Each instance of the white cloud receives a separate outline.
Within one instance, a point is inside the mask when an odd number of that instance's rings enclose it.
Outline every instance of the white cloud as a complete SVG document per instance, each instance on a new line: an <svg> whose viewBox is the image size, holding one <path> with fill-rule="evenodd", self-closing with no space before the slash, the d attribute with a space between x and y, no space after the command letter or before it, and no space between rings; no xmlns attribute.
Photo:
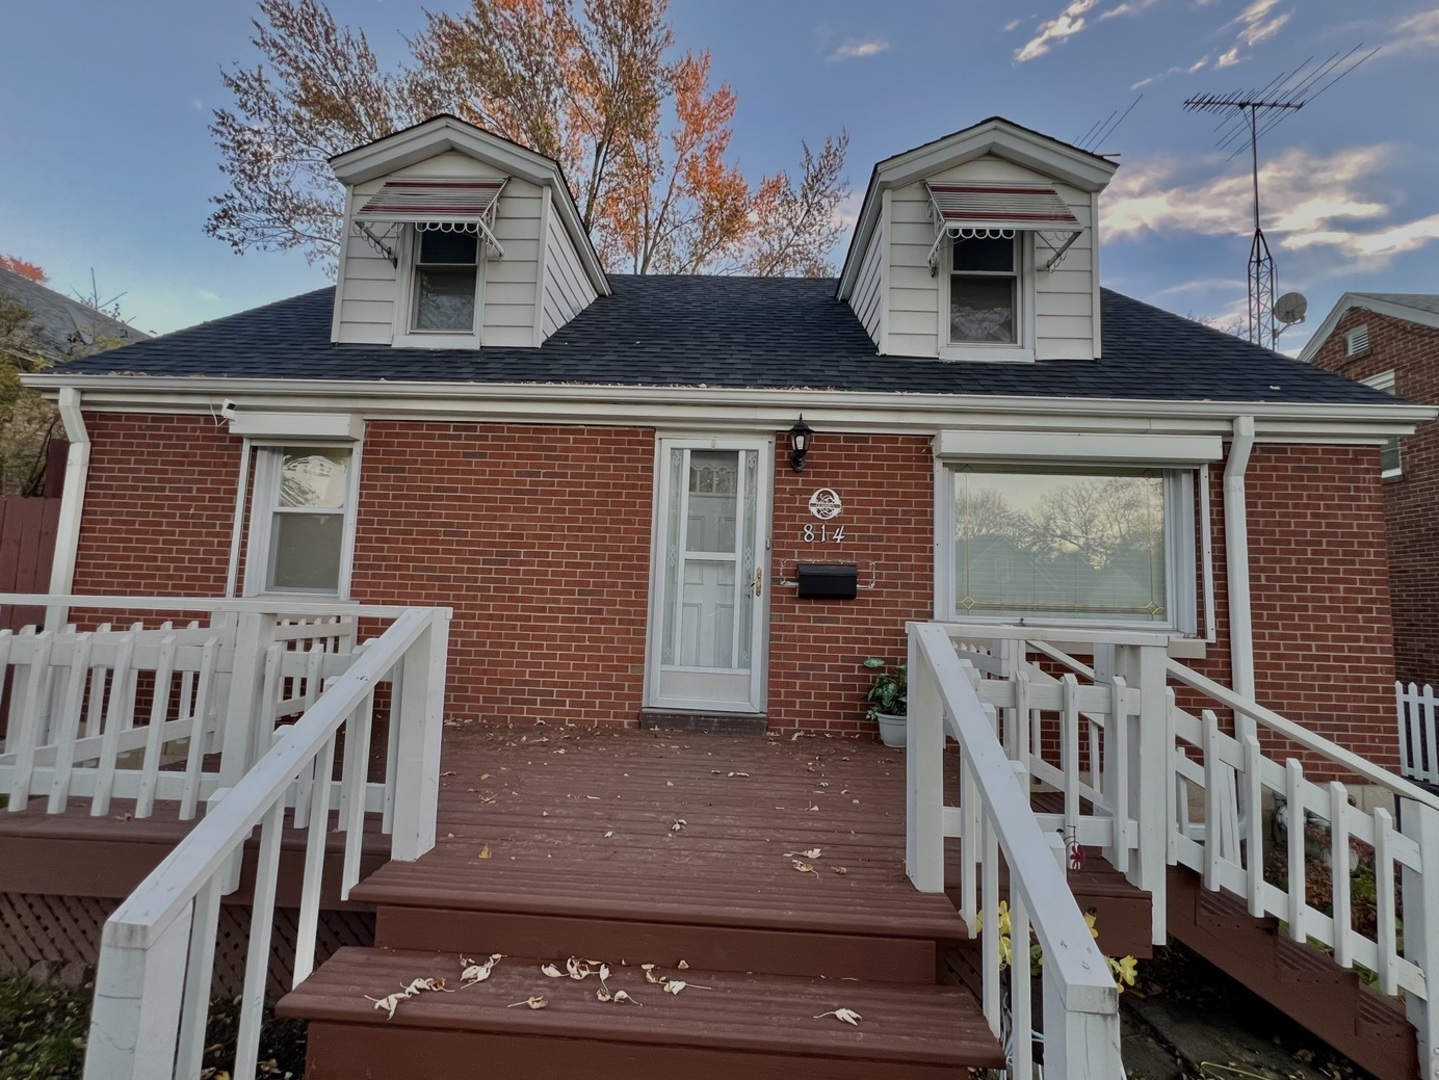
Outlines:
<svg viewBox="0 0 1439 1080"><path fill-rule="evenodd" d="M1282 0L1254 0L1230 25L1240 25L1239 40L1245 44L1253 46L1273 36L1289 21L1293 12L1284 12L1277 15L1270 15Z"/></svg>
<svg viewBox="0 0 1439 1080"><path fill-rule="evenodd" d="M1236 44L1217 58L1214 63L1215 68L1221 69L1233 66L1239 63L1239 45Z"/></svg>
<svg viewBox="0 0 1439 1080"><path fill-rule="evenodd" d="M1008 33L1018 28L1025 21L1021 18L1016 18L1005 24L1002 28L1003 32Z"/></svg>
<svg viewBox="0 0 1439 1080"><path fill-rule="evenodd" d="M1098 0L1072 0L1058 16L1041 24L1036 35L1014 53L1015 61L1022 63L1050 52L1052 41L1061 41L1082 31L1086 26L1085 14L1097 4Z"/></svg>
<svg viewBox="0 0 1439 1080"><path fill-rule="evenodd" d="M856 58L867 58L885 52L891 48L890 43L883 39L876 38L865 40L851 39L846 41L827 56L827 62L834 63Z"/></svg>
<svg viewBox="0 0 1439 1080"><path fill-rule="evenodd" d="M1295 251L1329 246L1348 258L1379 266L1393 257L1439 241L1439 212L1408 222L1391 223L1392 204L1365 191L1363 185L1382 175L1394 152L1387 146L1348 147L1326 155L1293 148L1274 155L1260 167L1260 186L1265 230L1274 248ZM1135 238L1150 233L1187 233L1214 236L1246 236L1252 229L1252 178L1247 168L1187 184L1180 179L1197 166L1210 166L1220 159L1212 156L1200 162L1162 161L1121 171L1107 189L1101 205L1101 225L1109 239Z"/></svg>
<svg viewBox="0 0 1439 1080"><path fill-rule="evenodd" d="M196 295L199 299L208 302L215 302L220 300L220 294L209 290L197 290Z"/></svg>
<svg viewBox="0 0 1439 1080"><path fill-rule="evenodd" d="M1394 30L1392 39L1384 44L1385 52L1390 52L1420 48L1439 48L1439 7L1430 11L1418 13L1400 22Z"/></svg>

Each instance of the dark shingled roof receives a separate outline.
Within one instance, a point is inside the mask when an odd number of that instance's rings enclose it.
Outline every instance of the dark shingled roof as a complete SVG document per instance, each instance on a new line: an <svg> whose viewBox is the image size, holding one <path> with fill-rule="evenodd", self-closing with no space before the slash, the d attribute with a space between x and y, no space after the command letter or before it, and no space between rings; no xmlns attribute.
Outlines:
<svg viewBox="0 0 1439 1080"><path fill-rule="evenodd" d="M95 344L97 339L134 342L148 339L149 335L80 302L48 288L8 269L0 268L0 292L13 298L31 314L31 330L38 346L51 359L62 360Z"/></svg>
<svg viewBox="0 0 1439 1080"><path fill-rule="evenodd" d="M431 350L330 343L333 288L323 289L63 366L61 373L268 378L763 388L820 388L852 391L1094 398L1393 404L1392 396L1290 359L1109 290L1102 291L1103 359L1059 360L1029 364L964 362L877 356L875 346L848 305L835 299L834 279L616 275L611 297L598 299L538 349L489 347L479 350Z"/></svg>

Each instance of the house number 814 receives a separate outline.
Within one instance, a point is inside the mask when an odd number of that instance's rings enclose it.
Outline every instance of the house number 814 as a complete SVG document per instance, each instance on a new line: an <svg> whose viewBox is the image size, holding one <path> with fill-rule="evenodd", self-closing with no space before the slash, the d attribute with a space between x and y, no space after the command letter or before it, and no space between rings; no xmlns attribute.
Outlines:
<svg viewBox="0 0 1439 1080"><path fill-rule="evenodd" d="M802 526L802 540L806 543L839 543L844 541L845 528L842 524L831 531L826 524L815 525L811 523Z"/></svg>

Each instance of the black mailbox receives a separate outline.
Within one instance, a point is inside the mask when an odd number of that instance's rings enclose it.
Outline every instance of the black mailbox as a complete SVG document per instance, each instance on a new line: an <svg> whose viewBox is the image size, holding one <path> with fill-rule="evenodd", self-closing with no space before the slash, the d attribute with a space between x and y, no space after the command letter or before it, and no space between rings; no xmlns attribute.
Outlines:
<svg viewBox="0 0 1439 1080"><path fill-rule="evenodd" d="M799 564L797 568L798 598L853 600L857 597L858 577L858 567L852 564Z"/></svg>

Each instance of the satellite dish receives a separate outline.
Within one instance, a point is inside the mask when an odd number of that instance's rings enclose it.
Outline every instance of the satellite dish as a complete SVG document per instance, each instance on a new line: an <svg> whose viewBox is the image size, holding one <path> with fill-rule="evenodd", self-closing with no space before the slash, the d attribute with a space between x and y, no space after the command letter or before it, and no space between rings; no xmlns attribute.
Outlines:
<svg viewBox="0 0 1439 1080"><path fill-rule="evenodd" d="M1273 313L1276 320L1287 326L1304 321L1307 310L1307 299L1299 292L1290 292L1283 295L1275 302Z"/></svg>

